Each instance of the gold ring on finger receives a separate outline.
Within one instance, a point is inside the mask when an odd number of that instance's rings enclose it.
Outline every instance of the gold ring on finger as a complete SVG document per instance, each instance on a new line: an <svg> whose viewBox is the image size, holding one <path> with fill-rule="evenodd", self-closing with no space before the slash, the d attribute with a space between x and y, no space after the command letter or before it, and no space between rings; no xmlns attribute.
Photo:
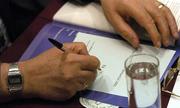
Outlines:
<svg viewBox="0 0 180 108"><path fill-rule="evenodd" d="M165 5L162 3L161 2L159 6L158 4L158 8L160 9L164 7Z"/></svg>

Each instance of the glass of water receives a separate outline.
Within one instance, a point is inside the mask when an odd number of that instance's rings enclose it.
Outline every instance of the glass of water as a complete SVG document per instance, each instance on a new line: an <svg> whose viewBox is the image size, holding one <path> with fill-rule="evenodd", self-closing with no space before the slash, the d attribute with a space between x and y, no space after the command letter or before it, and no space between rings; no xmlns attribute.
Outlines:
<svg viewBox="0 0 180 108"><path fill-rule="evenodd" d="M125 67L127 83L128 97L128 104L129 108L161 108L161 99L160 84L158 66L159 68L159 62L158 58L152 55L146 54L136 54L127 58L125 62Z"/></svg>

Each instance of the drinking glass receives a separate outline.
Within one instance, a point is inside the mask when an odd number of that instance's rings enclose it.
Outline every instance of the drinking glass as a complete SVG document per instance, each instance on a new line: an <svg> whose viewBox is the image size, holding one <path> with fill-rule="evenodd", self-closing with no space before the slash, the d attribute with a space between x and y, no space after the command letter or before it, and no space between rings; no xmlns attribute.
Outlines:
<svg viewBox="0 0 180 108"><path fill-rule="evenodd" d="M128 106L131 108L161 108L161 99L160 84L158 66L159 68L159 62L158 58L152 55L148 54L136 54L127 58L124 65L125 65L126 75L127 82L128 98Z"/></svg>

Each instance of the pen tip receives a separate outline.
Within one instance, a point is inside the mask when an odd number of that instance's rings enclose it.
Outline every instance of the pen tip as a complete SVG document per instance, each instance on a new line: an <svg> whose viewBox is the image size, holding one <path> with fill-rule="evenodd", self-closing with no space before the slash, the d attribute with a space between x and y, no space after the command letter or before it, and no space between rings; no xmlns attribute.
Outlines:
<svg viewBox="0 0 180 108"><path fill-rule="evenodd" d="M101 71L101 68L96 68L100 71Z"/></svg>

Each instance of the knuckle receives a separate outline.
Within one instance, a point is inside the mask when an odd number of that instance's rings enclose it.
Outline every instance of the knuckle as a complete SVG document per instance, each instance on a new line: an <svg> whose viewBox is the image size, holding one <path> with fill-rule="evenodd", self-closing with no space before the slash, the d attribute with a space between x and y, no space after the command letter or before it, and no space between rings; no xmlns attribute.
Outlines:
<svg viewBox="0 0 180 108"><path fill-rule="evenodd" d="M95 56L91 56L93 61L92 63L94 64L96 68L100 65L100 60Z"/></svg>
<svg viewBox="0 0 180 108"><path fill-rule="evenodd" d="M123 36L128 36L128 32L127 31L123 29L123 30L120 31Z"/></svg>
<svg viewBox="0 0 180 108"><path fill-rule="evenodd" d="M157 21L160 20L162 20L163 16L161 13L157 13L156 15L155 13L155 17Z"/></svg>
<svg viewBox="0 0 180 108"><path fill-rule="evenodd" d="M74 62L74 60L75 54L72 53L68 53L66 57L65 62L71 62L69 63Z"/></svg>
<svg viewBox="0 0 180 108"><path fill-rule="evenodd" d="M83 48L87 47L85 46L87 45L83 42L79 42L80 46Z"/></svg>
<svg viewBox="0 0 180 108"><path fill-rule="evenodd" d="M80 64L76 63L68 63L62 68L63 76L64 80L68 82L68 81L72 81L73 80L78 76L77 73L79 73L80 69Z"/></svg>
<svg viewBox="0 0 180 108"><path fill-rule="evenodd" d="M83 62L88 63L87 61L91 60L90 57L86 56L82 56L81 59L81 61L85 61Z"/></svg>
<svg viewBox="0 0 180 108"><path fill-rule="evenodd" d="M147 26L150 27L155 24L154 20L151 18L147 18L146 21Z"/></svg>
<svg viewBox="0 0 180 108"><path fill-rule="evenodd" d="M74 77L72 75L68 74L69 75L64 75L64 80L67 82L72 81L70 80Z"/></svg>
<svg viewBox="0 0 180 108"><path fill-rule="evenodd" d="M135 38L133 36L135 35L131 32L127 32L126 30L122 30L122 32L120 33L124 39L128 41L129 42L130 42Z"/></svg>
<svg viewBox="0 0 180 108"><path fill-rule="evenodd" d="M75 70L73 72L72 68L71 70L66 71L64 75L64 81L69 82L70 82L75 79L76 75L74 74L78 72Z"/></svg>
<svg viewBox="0 0 180 108"><path fill-rule="evenodd" d="M80 41L79 46L77 49L79 53L80 52L87 49L87 47L85 43L81 42Z"/></svg>
<svg viewBox="0 0 180 108"><path fill-rule="evenodd" d="M67 69L62 71L64 71L64 73L63 77L64 81L68 82L72 80L74 77L73 73L71 72L69 72L71 71Z"/></svg>
<svg viewBox="0 0 180 108"><path fill-rule="evenodd" d="M152 30L152 28L155 28L155 24L153 20L149 20L148 23L146 23L145 27L147 31L150 30Z"/></svg>

